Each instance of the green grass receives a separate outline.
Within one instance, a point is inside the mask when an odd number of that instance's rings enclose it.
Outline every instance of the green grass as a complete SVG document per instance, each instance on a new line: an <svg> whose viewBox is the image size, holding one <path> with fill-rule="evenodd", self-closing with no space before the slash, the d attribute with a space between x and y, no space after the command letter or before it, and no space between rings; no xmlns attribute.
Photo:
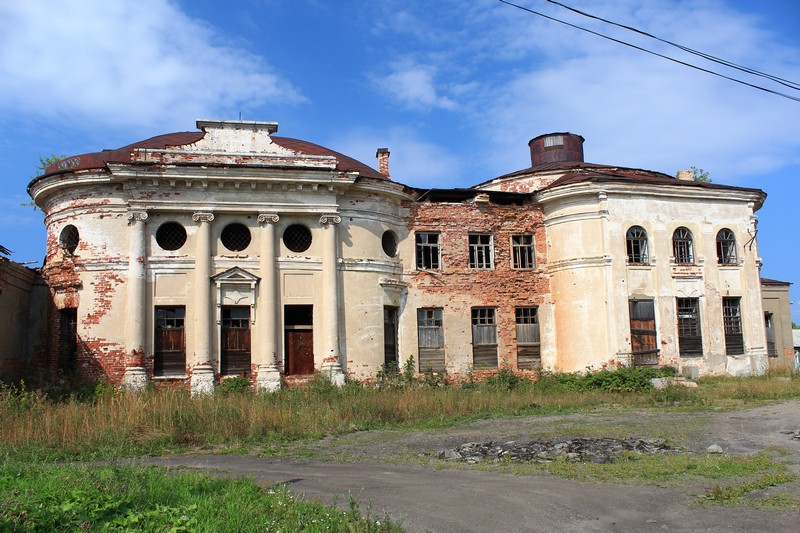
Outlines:
<svg viewBox="0 0 800 533"><path fill-rule="evenodd" d="M352 500L347 511L298 499L282 487L262 488L249 479L221 479L199 474L177 474L153 467L117 467L0 465L0 530L5 531L242 531L340 531L344 532L401 531L400 526L384 518L363 517Z"/></svg>
<svg viewBox="0 0 800 533"><path fill-rule="evenodd" d="M800 500L796 494L784 494L772 495L765 498L758 498L748 501L744 499L752 493L784 484L796 480L797 476L784 471L779 472L765 472L758 476L734 484L720 485L715 485L707 490L700 498L700 503L707 505L711 504L724 505L738 505L745 502L764 507L772 506L777 504L782 506L786 509L792 508L796 509L800 508Z"/></svg>

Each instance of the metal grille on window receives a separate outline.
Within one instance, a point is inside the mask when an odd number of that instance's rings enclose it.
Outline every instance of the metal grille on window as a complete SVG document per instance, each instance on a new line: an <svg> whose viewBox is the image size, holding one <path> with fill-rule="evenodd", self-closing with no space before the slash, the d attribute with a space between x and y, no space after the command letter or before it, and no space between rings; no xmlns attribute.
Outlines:
<svg viewBox="0 0 800 533"><path fill-rule="evenodd" d="M723 315L726 351L726 355L744 355L744 350L743 337L740 308L740 298L736 297L723 297Z"/></svg>
<svg viewBox="0 0 800 533"><path fill-rule="evenodd" d="M687 228L681 227L676 229L673 235L673 248L675 263L680 264L694 264L693 249L693 241L691 232Z"/></svg>
<svg viewBox="0 0 800 533"><path fill-rule="evenodd" d="M532 370L541 367L540 334L537 307L517 307L515 311L516 319L517 349L517 365L519 370Z"/></svg>
<svg viewBox="0 0 800 533"><path fill-rule="evenodd" d="M485 368L497 368L498 364L497 349L497 327L494 308L472 308L472 314L473 365L476 369Z"/></svg>
<svg viewBox="0 0 800 533"><path fill-rule="evenodd" d="M699 300L696 298L677 298L678 334L679 352L681 356L700 356L703 354L699 312Z"/></svg>
<svg viewBox="0 0 800 533"><path fill-rule="evenodd" d="M251 241L251 235L249 229L244 225L240 223L233 223L226 226L221 233L221 242L228 250L235 251L241 251L247 248Z"/></svg>
<svg viewBox="0 0 800 533"><path fill-rule="evenodd" d="M535 267L534 258L533 235L512 235L513 268L518 269L531 269Z"/></svg>
<svg viewBox="0 0 800 533"><path fill-rule="evenodd" d="M658 364L658 348L656 336L655 315L654 300L629 300L629 306L631 341L631 348L635 365L654 365Z"/></svg>
<svg viewBox="0 0 800 533"><path fill-rule="evenodd" d="M647 240L647 232L641 226L634 226L628 229L626 236L627 255L629 263L634 264L646 264L649 262Z"/></svg>
<svg viewBox="0 0 800 533"><path fill-rule="evenodd" d="M419 367L420 371L425 371L430 370L436 372L441 372L445 370L445 361L442 316L442 308L436 308L432 309L417 309L418 333L418 351Z"/></svg>
<svg viewBox="0 0 800 533"><path fill-rule="evenodd" d="M70 254L74 254L80 240L79 230L74 225L67 225L62 230L59 238L59 242L62 248L66 250Z"/></svg>
<svg viewBox="0 0 800 533"><path fill-rule="evenodd" d="M487 234L469 234L469 268L492 269L492 236Z"/></svg>
<svg viewBox="0 0 800 533"><path fill-rule="evenodd" d="M186 242L187 236L185 228L180 224L176 222L166 222L159 227L156 233L156 242L162 249L172 251L180 249Z"/></svg>
<svg viewBox="0 0 800 533"><path fill-rule="evenodd" d="M726 228L719 231L716 239L718 263L726 265L732 265L737 263L736 244L734 232Z"/></svg>
<svg viewBox="0 0 800 533"><path fill-rule="evenodd" d="M439 233L416 233L415 237L416 247L416 263L418 269L438 269L440 265L439 258Z"/></svg>
<svg viewBox="0 0 800 533"><path fill-rule="evenodd" d="M311 231L305 225L295 224L286 228L283 235L283 239L284 243L289 250L299 253L308 250L312 242L312 238Z"/></svg>

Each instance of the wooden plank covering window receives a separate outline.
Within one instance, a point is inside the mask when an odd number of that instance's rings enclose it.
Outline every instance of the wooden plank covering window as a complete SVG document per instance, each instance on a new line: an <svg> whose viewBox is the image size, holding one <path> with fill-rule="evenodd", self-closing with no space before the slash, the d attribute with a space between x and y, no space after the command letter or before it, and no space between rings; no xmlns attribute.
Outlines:
<svg viewBox="0 0 800 533"><path fill-rule="evenodd" d="M422 371L445 372L445 358L444 341L442 319L442 308L433 308L431 309L417 309L418 327L418 348L419 370Z"/></svg>
<svg viewBox="0 0 800 533"><path fill-rule="evenodd" d="M658 364L658 351L656 333L654 300L629 300L630 329L631 333L631 347L635 365L654 365Z"/></svg>
<svg viewBox="0 0 800 533"><path fill-rule="evenodd" d="M541 368L540 334L537 307L517 307L515 311L516 319L517 349L517 366L519 370L532 370Z"/></svg>
<svg viewBox="0 0 800 533"><path fill-rule="evenodd" d="M472 308L473 367L477 369L493 369L498 367L497 327L494 308Z"/></svg>
<svg viewBox="0 0 800 533"><path fill-rule="evenodd" d="M743 335L742 328L740 306L740 298L736 297L723 297L723 312L726 355L744 355L744 350Z"/></svg>
<svg viewBox="0 0 800 533"><path fill-rule="evenodd" d="M699 311L699 302L698 298L677 298L678 339L679 347L679 352L682 357L702 356L703 354L701 329Z"/></svg>
<svg viewBox="0 0 800 533"><path fill-rule="evenodd" d="M245 306L226 306L222 308L221 339L221 358L220 371L222 375L241 375L250 374L251 367L250 307Z"/></svg>
<svg viewBox="0 0 800 533"><path fill-rule="evenodd" d="M154 376L184 376L186 371L185 354L185 306L157 306L154 311L156 320L155 331Z"/></svg>

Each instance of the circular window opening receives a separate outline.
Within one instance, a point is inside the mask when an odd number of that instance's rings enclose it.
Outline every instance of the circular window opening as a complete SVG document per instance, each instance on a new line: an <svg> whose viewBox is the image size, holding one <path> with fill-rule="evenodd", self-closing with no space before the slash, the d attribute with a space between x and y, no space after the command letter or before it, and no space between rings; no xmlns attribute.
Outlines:
<svg viewBox="0 0 800 533"><path fill-rule="evenodd" d="M288 249L294 252L304 252L310 247L312 240L311 231L305 225L295 224L286 228L283 234L283 239L284 243Z"/></svg>
<svg viewBox="0 0 800 533"><path fill-rule="evenodd" d="M180 249L185 244L187 237L186 230L180 223L174 222L166 222L159 227L156 233L156 242L162 249L172 251Z"/></svg>
<svg viewBox="0 0 800 533"><path fill-rule="evenodd" d="M382 240L382 244L383 250L389 257L393 257L396 255L398 242L397 241L397 236L392 230L388 230L383 233Z"/></svg>
<svg viewBox="0 0 800 533"><path fill-rule="evenodd" d="M70 254L74 254L80 241L80 237L78 229L73 225L67 225L62 230L59 239L60 246Z"/></svg>
<svg viewBox="0 0 800 533"><path fill-rule="evenodd" d="M235 251L241 251L247 248L251 241L251 235L249 229L244 225L240 223L233 223L226 226L221 233L221 239L222 243L228 250Z"/></svg>

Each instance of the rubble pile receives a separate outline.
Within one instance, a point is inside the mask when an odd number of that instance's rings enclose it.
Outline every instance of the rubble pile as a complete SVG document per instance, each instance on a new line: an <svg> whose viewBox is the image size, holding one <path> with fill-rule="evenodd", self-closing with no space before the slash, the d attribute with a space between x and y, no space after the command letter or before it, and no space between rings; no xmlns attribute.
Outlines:
<svg viewBox="0 0 800 533"><path fill-rule="evenodd" d="M659 453L675 453L679 451L664 444L659 439L636 438L618 439L604 437L598 438L579 437L567 440L550 441L542 439L525 442L510 441L502 443L493 441L482 443L472 442L463 444L454 449L440 450L437 458L468 463L507 461L530 462L550 462L558 460L566 460L572 462L612 463L626 452L634 452L650 454Z"/></svg>

